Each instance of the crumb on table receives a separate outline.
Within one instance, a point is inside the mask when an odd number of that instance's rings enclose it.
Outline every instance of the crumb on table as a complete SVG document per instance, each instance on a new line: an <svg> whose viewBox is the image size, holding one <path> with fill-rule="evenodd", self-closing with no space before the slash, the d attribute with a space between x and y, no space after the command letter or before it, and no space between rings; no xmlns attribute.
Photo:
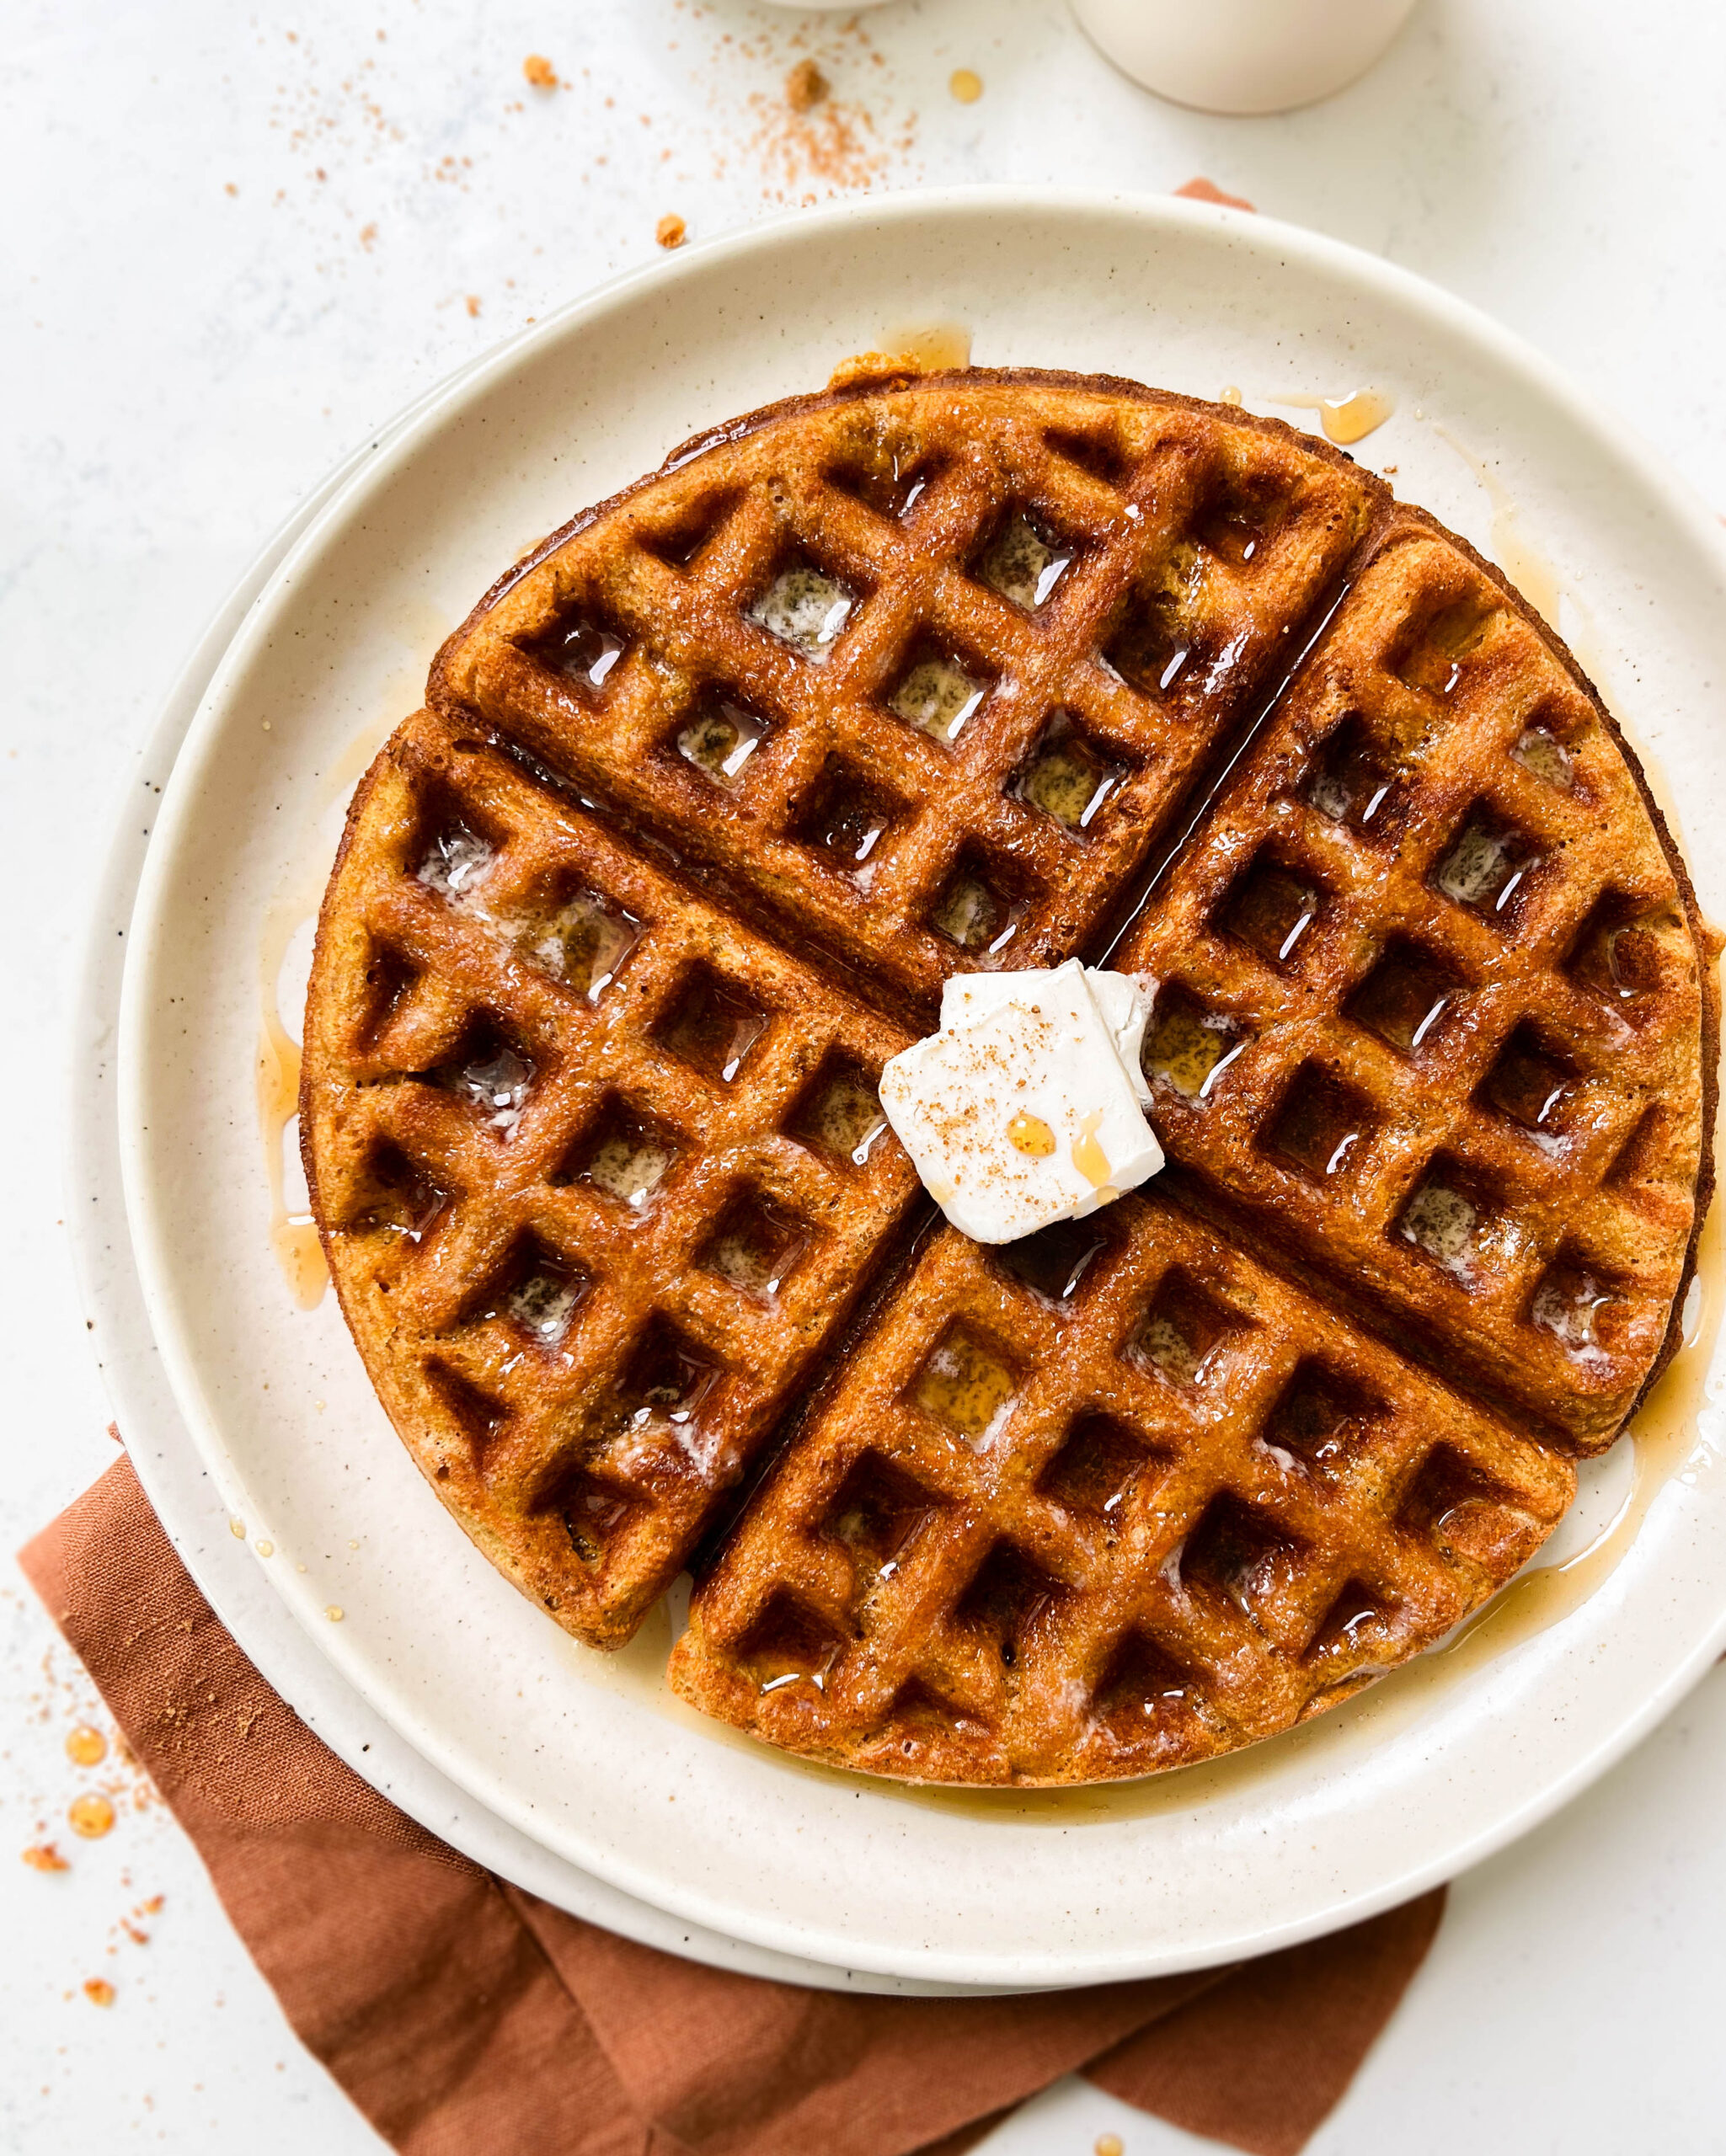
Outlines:
<svg viewBox="0 0 1726 2156"><path fill-rule="evenodd" d="M1244 198L1227 193L1206 177L1195 176L1173 190L1177 196L1253 212L1257 205Z"/></svg>
<svg viewBox="0 0 1726 2156"><path fill-rule="evenodd" d="M804 58L791 70L786 79L785 92L787 101L794 112L805 112L828 95L831 85L812 59Z"/></svg>
<svg viewBox="0 0 1726 2156"><path fill-rule="evenodd" d="M655 236L658 245L667 249L676 248L683 243L687 236L687 224L683 217L674 213L669 213L660 218L656 225Z"/></svg>
<svg viewBox="0 0 1726 2156"><path fill-rule="evenodd" d="M552 62L543 55L534 53L526 56L522 64L522 72L528 83L536 88L553 89L559 86L559 78Z"/></svg>

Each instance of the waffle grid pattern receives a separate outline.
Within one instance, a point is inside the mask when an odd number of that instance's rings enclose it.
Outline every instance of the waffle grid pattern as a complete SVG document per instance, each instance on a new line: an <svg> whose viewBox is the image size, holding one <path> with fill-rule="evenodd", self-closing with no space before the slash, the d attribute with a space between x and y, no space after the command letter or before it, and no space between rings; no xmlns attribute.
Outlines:
<svg viewBox="0 0 1726 2156"><path fill-rule="evenodd" d="M372 782L367 818L384 840L338 870L356 995L318 1011L316 1054L347 1074L339 1097L325 1104L315 1156L319 1214L339 1244L339 1277L355 1331L387 1344L371 1361L399 1424L452 1508L538 1598L591 1639L620 1641L677 1571L720 1492L735 1481L916 1189L915 1177L874 1115L846 1128L847 1099L822 1113L831 1085L867 1081L906 1038L623 850L579 808L554 806L501 755L425 715L399 732ZM628 938L615 977L592 990L591 960Z"/></svg>
<svg viewBox="0 0 1726 2156"><path fill-rule="evenodd" d="M1002 1259L944 1230L847 1376L847 1406L785 1460L735 1535L674 1657L674 1680L696 1703L791 1748L882 1774L977 1782L1061 1782L1144 1772L1224 1749L1285 1726L1441 1636L1543 1538L1573 1494L1572 1469L1316 1305L1155 1194L1111 1208L1100 1238L1052 1230Z"/></svg>
<svg viewBox="0 0 1726 2156"><path fill-rule="evenodd" d="M1440 1637L1523 1562L1568 1502L1572 1453L1610 1441L1668 1342L1704 1171L1711 1011L1691 905L1600 707L1480 564L1345 460L1275 426L1111 384L970 376L807 401L719 433L537 550L475 610L357 797L322 919L307 1023L302 1131L316 1207L345 1310L386 1406L427 1477L492 1561L581 1640L619 1645L715 1524L754 1461L781 1448L698 1587L672 1680L705 1710L795 1750L877 1772L937 1780L1059 1783L1153 1771L1281 1729ZM1161 981L1146 1058L1170 1173L1084 1228L989 1255L945 1229L899 1267L918 1190L874 1096L881 1063L926 1028L948 973L1095 951L1131 895L1136 910L1109 962ZM1134 895L1195 782L1219 766L1339 590L1341 601L1146 905Z"/></svg>
<svg viewBox="0 0 1726 2156"><path fill-rule="evenodd" d="M1621 758L1584 696L1533 630L1456 550L1417 526L1387 544L1349 592L1322 647L1115 963L1166 983L1147 1052L1164 1146L1197 1176L1253 1211L1284 1246L1438 1341L1478 1385L1590 1449L1615 1435L1664 1337L1686 1253L1698 1170L1700 979L1682 897Z"/></svg>
<svg viewBox="0 0 1726 2156"><path fill-rule="evenodd" d="M1055 426L1012 393L927 393L911 420L848 402L806 419L791 444L770 428L671 472L640 502L573 536L457 635L439 664L432 693L473 707L559 772L598 792L720 881L882 983L895 1006L930 1005L956 965L1036 964L1086 940L1228 718L1249 700L1366 523L1368 490L1344 468L1178 407L1069 397ZM938 718L981 697L952 739Z"/></svg>

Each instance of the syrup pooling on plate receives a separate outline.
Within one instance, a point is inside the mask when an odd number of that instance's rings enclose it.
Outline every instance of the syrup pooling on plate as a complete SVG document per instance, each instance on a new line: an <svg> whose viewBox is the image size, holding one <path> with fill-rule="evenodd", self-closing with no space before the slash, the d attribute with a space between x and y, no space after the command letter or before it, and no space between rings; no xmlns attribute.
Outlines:
<svg viewBox="0 0 1726 2156"><path fill-rule="evenodd" d="M288 1030L280 1009L280 987L291 944L309 931L317 916L318 894L316 888L279 899L266 914L259 946L260 1027L256 1068L256 1094L270 1214L270 1246L294 1299L302 1309L313 1309L321 1301L329 1278L317 1225L309 1209L291 1201L289 1193L289 1147L293 1146L293 1179L299 1180L297 1145L302 1057L301 1044Z"/></svg>

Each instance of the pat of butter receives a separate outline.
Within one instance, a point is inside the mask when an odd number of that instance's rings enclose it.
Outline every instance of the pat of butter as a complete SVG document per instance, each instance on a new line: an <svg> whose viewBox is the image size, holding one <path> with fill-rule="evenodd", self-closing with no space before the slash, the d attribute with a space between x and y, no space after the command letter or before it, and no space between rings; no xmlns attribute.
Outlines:
<svg viewBox="0 0 1726 2156"><path fill-rule="evenodd" d="M1145 988L1127 976L1089 971L1074 959L1056 969L960 975L945 985L939 1032L889 1060L879 1083L882 1107L927 1187L953 1225L980 1243L1008 1243L1060 1220L1081 1219L1160 1170L1164 1157L1141 1107L1150 1097L1139 1070L1139 1050L1149 1005Z"/></svg>

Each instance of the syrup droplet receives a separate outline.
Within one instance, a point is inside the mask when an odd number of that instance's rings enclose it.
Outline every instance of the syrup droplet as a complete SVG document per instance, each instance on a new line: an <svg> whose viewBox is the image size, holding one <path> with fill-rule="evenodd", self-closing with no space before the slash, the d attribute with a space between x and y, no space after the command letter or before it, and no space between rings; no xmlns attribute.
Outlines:
<svg viewBox="0 0 1726 2156"><path fill-rule="evenodd" d="M1347 446L1362 439L1386 422L1394 414L1394 401L1383 392L1371 387L1355 391L1343 398L1321 400L1318 408L1323 432L1333 443Z"/></svg>
<svg viewBox="0 0 1726 2156"><path fill-rule="evenodd" d="M324 1613L326 1619L332 1622L341 1622L345 1616L345 1611L340 1606L333 1604L326 1607Z"/></svg>
<svg viewBox="0 0 1726 2156"><path fill-rule="evenodd" d="M246 1535L246 1528L244 1520L236 1516L230 1518L229 1529L232 1534L237 1539L243 1540Z"/></svg>
<svg viewBox="0 0 1726 2156"><path fill-rule="evenodd" d="M68 1733L65 1741L65 1749L69 1758L80 1766L91 1767L99 1764L107 1754L108 1741L100 1731L88 1725L79 1725Z"/></svg>
<svg viewBox="0 0 1726 2156"><path fill-rule="evenodd" d="M1338 398L1307 395L1279 396L1269 400L1285 407L1317 411L1326 437L1338 446L1348 446L1360 440L1391 419L1396 408L1394 399L1385 392L1373 387L1362 387Z"/></svg>
<svg viewBox="0 0 1726 2156"><path fill-rule="evenodd" d="M256 1543L255 1546L257 1552L261 1557L268 1558L274 1555L274 1543L269 1540L260 1539Z"/></svg>
<svg viewBox="0 0 1726 2156"><path fill-rule="evenodd" d="M948 86L951 95L958 101L964 104L973 104L981 96L984 86L981 77L973 69L960 67L950 75Z"/></svg>
<svg viewBox="0 0 1726 2156"><path fill-rule="evenodd" d="M110 1832L115 1822L115 1808L108 1798L98 1793L87 1792L75 1798L68 1807L67 1815L68 1822L76 1833L85 1838L99 1838Z"/></svg>
<svg viewBox="0 0 1726 2156"><path fill-rule="evenodd" d="M1057 1140L1054 1131L1044 1118L1022 1113L1013 1118L1008 1127L1007 1134L1009 1141L1017 1150L1030 1157L1045 1158L1055 1153Z"/></svg>
<svg viewBox="0 0 1726 2156"><path fill-rule="evenodd" d="M1071 1148L1074 1166L1096 1189L1100 1190L1108 1185L1112 1170L1107 1155L1095 1134L1101 1119L1101 1111L1092 1111L1083 1120Z"/></svg>

